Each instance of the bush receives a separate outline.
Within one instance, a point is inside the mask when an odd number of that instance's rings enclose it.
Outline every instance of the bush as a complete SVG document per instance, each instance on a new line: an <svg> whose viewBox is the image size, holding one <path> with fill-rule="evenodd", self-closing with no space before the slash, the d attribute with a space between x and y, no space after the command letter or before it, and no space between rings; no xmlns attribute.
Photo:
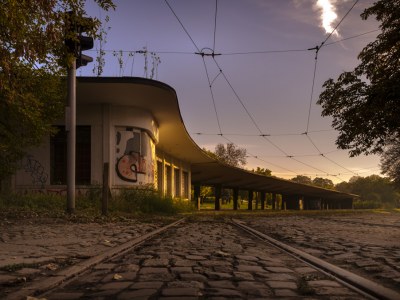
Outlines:
<svg viewBox="0 0 400 300"><path fill-rule="evenodd" d="M144 188L140 189L134 188L130 189L122 189L110 198L109 203L109 212L115 215L122 214L136 214L141 213L148 214L152 213L165 214L173 214L191 211L194 209L193 205L190 201L161 196L154 188ZM0 208L19 209L34 212L41 212L46 211L55 215L63 214L66 209L66 196L37 193L31 193L26 195L12 194L8 194L0 195ZM93 215L97 215L101 213L101 200L102 194L100 188L91 188L85 194L77 194L75 204L77 213L83 212Z"/></svg>
<svg viewBox="0 0 400 300"><path fill-rule="evenodd" d="M129 213L135 213L139 212L144 213L152 213L175 214L175 213L189 211L193 209L192 204L188 201L176 199L172 199L171 197L166 197L162 196L155 190L150 188L142 189L138 189L123 189L116 195L113 198L110 202L110 211L119 211Z"/></svg>

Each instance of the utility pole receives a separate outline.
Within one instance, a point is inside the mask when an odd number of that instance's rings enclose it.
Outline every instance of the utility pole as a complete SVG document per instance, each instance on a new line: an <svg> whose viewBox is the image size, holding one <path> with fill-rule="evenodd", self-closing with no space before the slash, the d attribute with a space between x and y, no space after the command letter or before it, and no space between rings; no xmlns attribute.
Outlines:
<svg viewBox="0 0 400 300"><path fill-rule="evenodd" d="M66 109L66 119L67 141L67 212L71 214L75 213L75 182L76 174L75 169L76 165L76 61L74 60L72 64L68 69L68 105Z"/></svg>
<svg viewBox="0 0 400 300"><path fill-rule="evenodd" d="M67 152L67 213L71 214L75 213L76 167L76 69L82 66L86 66L88 63L93 61L93 58L82 54L82 51L92 49L94 45L93 37L83 36L82 33L91 30L93 21L92 19L78 16L72 10L66 14L66 31L65 45L67 46L69 53L73 54L74 59L68 69L67 82L68 80L68 105L66 109Z"/></svg>

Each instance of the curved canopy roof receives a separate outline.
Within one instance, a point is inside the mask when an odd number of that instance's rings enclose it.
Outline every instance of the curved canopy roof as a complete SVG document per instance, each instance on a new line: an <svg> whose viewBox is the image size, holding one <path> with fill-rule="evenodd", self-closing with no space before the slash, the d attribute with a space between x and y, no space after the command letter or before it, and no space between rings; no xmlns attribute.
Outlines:
<svg viewBox="0 0 400 300"><path fill-rule="evenodd" d="M79 104L91 104L108 103L114 105L132 106L147 110L153 115L159 125L159 142L156 147L172 156L176 157L191 164L191 176L193 184L210 185L219 185L229 188L236 188L277 193L292 196L302 196L338 200L350 199L357 196L353 195L302 184L295 183L287 180L261 175L235 167L224 164L208 156L192 139L185 128L181 115L177 96L175 90L166 84L158 81L143 78L129 77L77 77L77 104L79 110Z"/></svg>

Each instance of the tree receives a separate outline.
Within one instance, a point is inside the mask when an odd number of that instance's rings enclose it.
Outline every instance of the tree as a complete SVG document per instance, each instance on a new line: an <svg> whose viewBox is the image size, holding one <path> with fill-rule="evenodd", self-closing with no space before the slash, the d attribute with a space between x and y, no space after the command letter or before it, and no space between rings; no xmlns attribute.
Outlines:
<svg viewBox="0 0 400 300"><path fill-rule="evenodd" d="M67 51L64 41L68 37L77 39L76 34L67 30L66 11L75 11L74 20L85 24L91 29L89 33L95 37L101 22L96 19L83 19L85 0L52 0L48 1L34 0L19 1L15 0L4 0L0 6L0 180L12 174L15 170L18 162L30 147L40 144L44 136L52 132L51 124L62 116L65 97L66 86L60 80L66 73L66 68L73 62L74 56ZM111 0L94 0L101 8L107 10L115 7Z"/></svg>
<svg viewBox="0 0 400 300"><path fill-rule="evenodd" d="M336 189L343 192L351 193L356 194L360 196L361 201L367 201L375 203L375 207L393 207L400 204L400 194L395 188L393 184L389 178L381 177L377 175L372 175L367 177L353 176L355 177L350 178L349 182L345 184L343 183L336 185Z"/></svg>
<svg viewBox="0 0 400 300"><path fill-rule="evenodd" d="M297 175L297 176L291 179L290 180L297 183L303 184L312 185L312 181L311 178L303 175Z"/></svg>
<svg viewBox="0 0 400 300"><path fill-rule="evenodd" d="M226 148L225 147L222 143L216 145L214 153L216 159L226 164L237 167L240 165L244 166L246 163L246 153L247 153L246 149L237 147L232 143L227 143Z"/></svg>
<svg viewBox="0 0 400 300"><path fill-rule="evenodd" d="M318 177L317 177L313 179L312 182L313 185L328 189L334 189L334 185L332 181L329 179Z"/></svg>
<svg viewBox="0 0 400 300"><path fill-rule="evenodd" d="M383 174L386 174L389 178L393 179L394 184L399 188L400 188L400 139L391 139L387 144L381 158L381 167Z"/></svg>
<svg viewBox="0 0 400 300"><path fill-rule="evenodd" d="M272 171L266 168L263 168L257 167L257 169L252 169L252 173L253 171L254 173L266 176L270 176L272 175Z"/></svg>
<svg viewBox="0 0 400 300"><path fill-rule="evenodd" d="M361 62L353 71L342 73L336 81L329 79L323 85L324 91L320 94L318 102L323 108L322 115L333 117L332 125L339 133L336 143L340 149L349 149L350 156L355 156L360 154L381 153L390 136L400 136L400 104L400 21L400 0L379 0L361 14L362 19L366 20L373 15L380 23L381 32L375 41L368 44L361 52L358 57Z"/></svg>

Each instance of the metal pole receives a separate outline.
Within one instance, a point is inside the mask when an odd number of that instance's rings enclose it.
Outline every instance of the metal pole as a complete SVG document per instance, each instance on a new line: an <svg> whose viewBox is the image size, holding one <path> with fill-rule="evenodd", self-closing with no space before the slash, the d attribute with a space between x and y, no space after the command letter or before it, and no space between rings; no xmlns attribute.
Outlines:
<svg viewBox="0 0 400 300"><path fill-rule="evenodd" d="M66 118L67 142L67 212L72 215L75 211L75 172L76 150L76 62L74 58L72 66L68 70L68 104Z"/></svg>

